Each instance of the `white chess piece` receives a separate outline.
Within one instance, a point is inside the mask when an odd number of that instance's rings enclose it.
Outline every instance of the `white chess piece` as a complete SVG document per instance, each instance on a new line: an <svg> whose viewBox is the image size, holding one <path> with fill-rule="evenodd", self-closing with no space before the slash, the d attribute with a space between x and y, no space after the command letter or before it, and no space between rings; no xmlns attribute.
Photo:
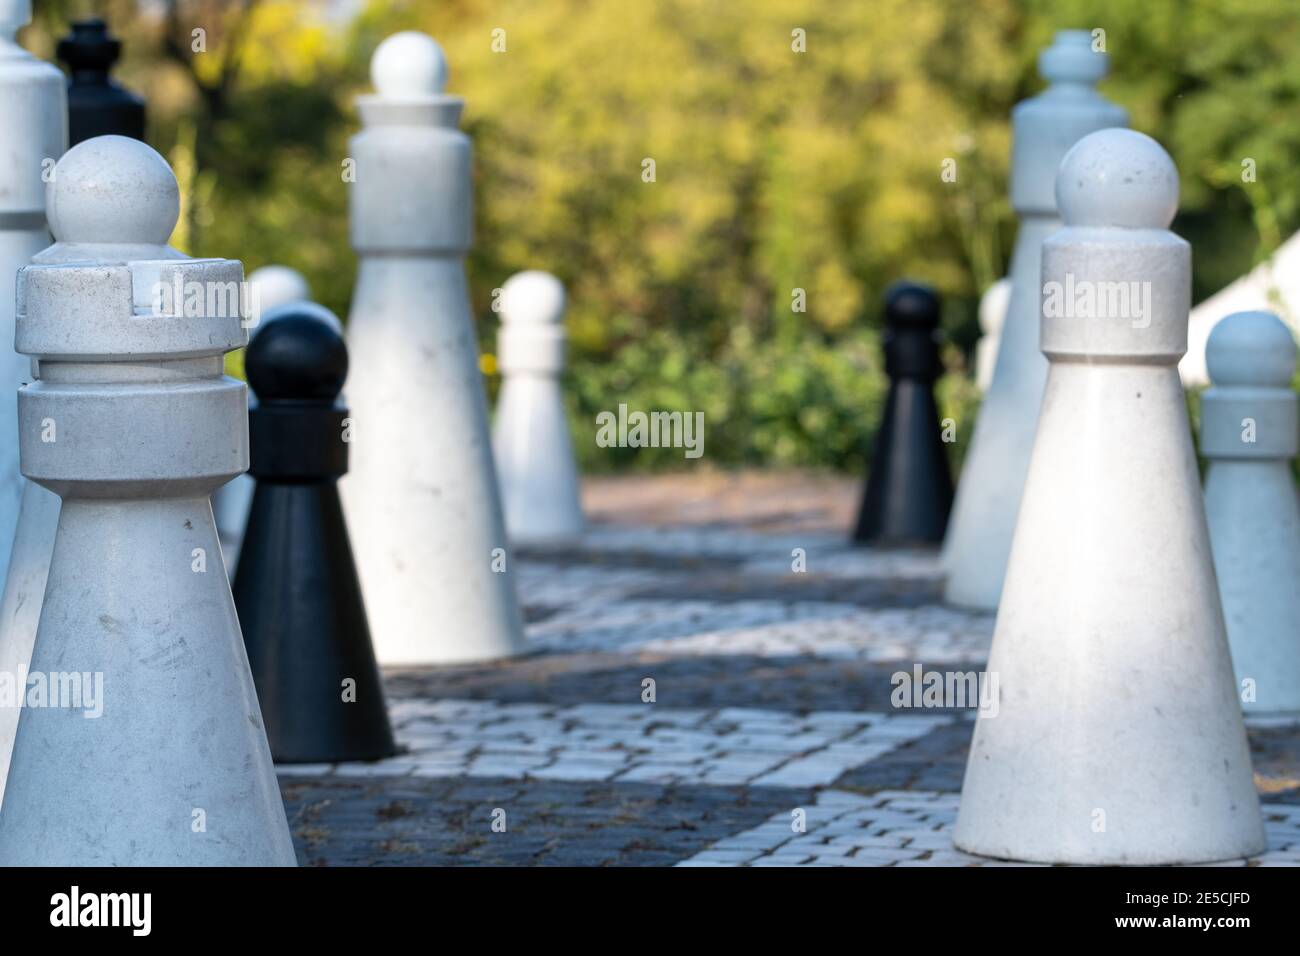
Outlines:
<svg viewBox="0 0 1300 956"><path fill-rule="evenodd" d="M1014 138L1010 198L1021 220L1010 269L1012 287L991 382L984 396L959 481L943 548L943 563L947 576L944 599L956 605L989 610L997 608L1033 440L1048 365L1039 350L1040 303L1039 273L1042 241L1060 227L1053 188L1061 158L1079 138L1097 129L1126 125L1126 113L1097 94L1093 87L1107 72L1107 55L1093 51L1089 32L1063 30L1039 57L1039 72L1051 84L1042 94L1019 104L1013 111Z"/></svg>
<svg viewBox="0 0 1300 956"><path fill-rule="evenodd" d="M508 534L516 543L537 543L568 539L582 534L584 523L579 494L579 479L560 387L565 355L565 291L559 280L544 271L526 271L512 276L503 286L500 304L502 323L498 339L498 363L503 378L497 405L493 442Z"/></svg>
<svg viewBox="0 0 1300 956"><path fill-rule="evenodd" d="M272 264L257 268L247 276L248 292L257 311L261 313L269 312L285 304L310 300L311 292L308 282L300 272L287 266ZM260 323L251 323L251 329L257 329Z"/></svg>
<svg viewBox="0 0 1300 956"><path fill-rule="evenodd" d="M0 865L295 865L294 853L209 505L209 493L248 465L245 386L222 374L223 355L246 342L241 303L242 266L236 260L189 260L164 247L179 212L178 186L164 159L142 142L103 136L77 145L60 160L47 193L47 215L58 243L47 258L80 257L29 266L19 274L16 347L40 361L40 378L19 391L19 437L22 472L63 499L30 673L46 678L47 700L23 706L0 818ZM208 312L192 315L188 291L198 285ZM165 253L160 258L118 260L132 249Z"/></svg>
<svg viewBox="0 0 1300 956"><path fill-rule="evenodd" d="M1010 300L1011 280L1003 276L987 288L979 301L978 318L982 333L976 349L976 385L981 392L986 392L991 384L1007 310Z"/></svg>
<svg viewBox="0 0 1300 956"><path fill-rule="evenodd" d="M1044 316L1041 345L1051 364L988 668L990 686L996 680L996 710L976 722L953 842L962 850L994 857L1054 863L1115 864L1191 863L1244 857L1264 850L1265 838L1213 569L1204 508L1177 362L1186 348L1191 258L1189 244L1167 230L1178 202L1178 172L1158 142L1131 130L1109 129L1086 136L1064 157L1056 183L1065 227L1043 243ZM1111 291L1129 288L1127 304Z"/></svg>
<svg viewBox="0 0 1300 956"><path fill-rule="evenodd" d="M1277 248L1269 258L1193 308L1189 325L1189 348L1179 367L1184 385L1190 387L1208 384L1206 361L1206 343L1215 326L1228 315L1246 311L1272 311L1295 332L1300 332L1300 232L1292 235Z"/></svg>
<svg viewBox="0 0 1300 956"><path fill-rule="evenodd" d="M89 232L83 219L77 231L60 228L60 209L71 200L71 185L56 191L53 179L45 186L44 204L57 242L31 256L35 264L53 264L86 261L119 264L136 259L184 258L181 253L165 244L169 233L161 233L150 219L132 205L138 198L133 191L152 176L155 164L162 160L152 152L140 153L136 141L110 135L78 144L78 159L66 168L94 170L95 177L83 176L76 188L94 194L97 205L78 204L86 217L104 213ZM26 678L44 598L60 508L59 497L37 483L25 480L9 569L0 606L0 671L21 687ZM0 706L0 797L2 797L20 712L21 696L10 706ZM35 371L39 363L29 359L30 370ZM15 426L17 415L15 386Z"/></svg>
<svg viewBox="0 0 1300 956"><path fill-rule="evenodd" d="M32 378L31 360L13 350L16 271L29 263L32 256L50 244L44 209L44 178L66 148L67 130L66 81L62 71L30 55L15 41L16 32L30 21L30 0L0 0L0 142L4 142L4 161L0 165L0 582L6 578L25 483L18 464L16 396L18 387Z"/></svg>
<svg viewBox="0 0 1300 956"><path fill-rule="evenodd" d="M1290 329L1270 312L1241 312L1224 317L1209 334L1205 357L1214 386L1203 394L1201 406L1201 449L1208 462L1205 483L1205 502L1214 560L1239 690L1245 710L1256 712L1300 712L1300 511L1289 461L1298 451L1297 397L1290 384L1296 368L1296 345Z"/></svg>
<svg viewBox="0 0 1300 956"><path fill-rule="evenodd" d="M490 443L486 402L463 262L472 240L471 143L458 126L464 100L445 94L446 62L436 42L421 33L400 33L383 41L372 58L372 77L379 93L358 99L364 129L349 143L356 174L350 190L350 232L361 263L347 327L351 366L347 397L352 410L352 467L340 484L378 659L383 664L430 664L499 658L522 651L522 631Z"/></svg>
<svg viewBox="0 0 1300 956"><path fill-rule="evenodd" d="M253 271L246 277L246 287L249 300L246 307L249 341L253 339L267 321L272 321L281 306L309 300L312 293L306 279L298 271L286 266L271 264ZM213 508L228 573L233 577L256 482L245 472L217 490L212 497ZM332 312L322 309L322 313L341 330L341 326ZM255 397L249 392L250 405L255 404Z"/></svg>

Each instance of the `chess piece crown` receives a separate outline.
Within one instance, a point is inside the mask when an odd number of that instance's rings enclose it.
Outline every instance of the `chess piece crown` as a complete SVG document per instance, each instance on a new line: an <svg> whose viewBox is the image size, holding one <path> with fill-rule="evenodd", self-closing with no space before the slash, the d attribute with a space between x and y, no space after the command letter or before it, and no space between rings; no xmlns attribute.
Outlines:
<svg viewBox="0 0 1300 956"><path fill-rule="evenodd" d="M105 20L95 18L72 22L70 35L60 40L56 48L56 57L68 65L71 76L68 85L69 139L71 146L102 135L116 134L143 140L145 129L145 105L142 99L116 82L108 73L121 55L121 42L109 35Z"/></svg>

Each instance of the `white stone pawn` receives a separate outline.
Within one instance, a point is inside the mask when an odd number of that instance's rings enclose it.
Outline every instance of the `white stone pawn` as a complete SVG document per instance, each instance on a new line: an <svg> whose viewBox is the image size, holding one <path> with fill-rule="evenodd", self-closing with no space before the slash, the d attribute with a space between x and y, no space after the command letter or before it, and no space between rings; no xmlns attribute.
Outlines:
<svg viewBox="0 0 1300 956"><path fill-rule="evenodd" d="M1021 220L1010 267L1011 291L991 380L980 407L958 485L945 538L942 561L947 575L943 599L951 604L983 610L995 610L1001 592L1040 407L1048 365L1038 348L1041 314L1040 261L1042 241L1060 227L1054 191L1055 177L1063 156L1079 138L1098 129L1127 125L1126 112L1102 98L1093 87L1107 72L1107 55L1093 50L1090 33L1078 30L1057 32L1054 43L1039 56L1038 71L1051 84L1042 94L1018 104L1013 111L1014 138L1011 172L1011 200Z"/></svg>
<svg viewBox="0 0 1300 956"><path fill-rule="evenodd" d="M33 263L52 264L90 260L118 264L137 259L185 258L180 252L166 245L171 227L150 216L150 210L134 204L140 184L158 181L158 167L166 168L165 161L151 149L140 151L138 142L120 136L108 136L81 143L55 167L73 175L56 190L53 181L45 187L43 199L56 242L32 256ZM38 484L25 480L9 569L0 606L0 675L10 675L20 689L25 681L44 598L60 508L59 497ZM21 695L8 706L0 705L0 799L3 795L21 704ZM29 369L24 381L33 380L39 362L23 357ZM70 227L67 210L75 210L80 217L74 230ZM17 390L15 385L15 442L17 437ZM92 224L88 219L98 214L101 218Z"/></svg>
<svg viewBox="0 0 1300 956"><path fill-rule="evenodd" d="M574 538L583 532L584 522L580 501L579 480L559 381L564 367L566 337L563 325L566 292L558 279L543 271L526 271L512 276L503 286L500 305L502 324L498 337L497 358L502 377L494 427L493 443L508 535L515 543L543 543Z"/></svg>
<svg viewBox="0 0 1300 956"><path fill-rule="evenodd" d="M400 33L383 41L372 58L372 77L379 93L358 99L364 129L349 143L357 172L350 191L350 233L361 262L346 330L352 371L347 390L353 419L351 472L339 482L378 658L383 664L430 664L492 659L521 652L523 637L491 448L486 401L463 261L472 240L471 141L457 128L464 100L443 93L447 65L438 44L421 33Z"/></svg>
<svg viewBox="0 0 1300 956"><path fill-rule="evenodd" d="M996 712L976 722L953 842L964 851L1008 859L1079 864L1173 864L1241 858L1264 850L1265 837L1211 559L1206 519L1177 362L1186 349L1190 294L1191 247L1167 229L1178 207L1178 172L1160 144L1138 132L1113 128L1084 137L1063 159L1056 190L1066 227L1043 243L1043 347L1051 366L987 671L997 681ZM1127 300L1106 292L1128 288Z"/></svg>
<svg viewBox="0 0 1300 956"><path fill-rule="evenodd" d="M1004 276L989 286L981 297L978 309L978 319L982 334L976 349L976 385L981 392L987 391L992 381L1011 292L1011 280Z"/></svg>
<svg viewBox="0 0 1300 956"><path fill-rule="evenodd" d="M29 263L32 256L50 244L45 216L44 179L47 164L57 161L66 148L67 132L66 80L61 70L34 57L17 44L15 34L32 19L30 0L0 0L0 142L5 143L5 158L0 167L0 582L6 579L25 482L18 465L16 396L18 387L31 379L31 361L13 350L15 279L18 270ZM3 758L0 758L0 783L3 779Z"/></svg>
<svg viewBox="0 0 1300 956"><path fill-rule="evenodd" d="M1300 511L1290 465L1300 446L1296 395L1290 384L1296 368L1296 343L1289 328L1271 312L1240 312L1224 317L1208 336L1206 359L1213 386L1201 395L1201 450L1206 459L1205 502L1213 555L1240 696L1246 712L1300 712Z"/></svg>
<svg viewBox="0 0 1300 956"><path fill-rule="evenodd" d="M309 300L311 296L309 284L303 275L290 267L272 264L260 267L248 275L246 280L249 297L247 324L250 343L266 322L272 320L280 306ZM233 577L255 486L255 480L245 472L220 488L213 495L212 502L228 573ZM333 313L321 309L334 325L341 327ZM255 396L249 392L250 408L255 402Z"/></svg>
<svg viewBox="0 0 1300 956"><path fill-rule="evenodd" d="M117 136L80 143L60 160L47 193L47 212L58 244L46 252L53 263L31 265L19 275L16 348L40 360L40 378L21 390L18 401L20 454L24 475L63 498L30 672L46 677L47 700L22 708L0 819L0 865L294 865L295 858L209 505L210 492L248 465L245 386L222 374L223 355L246 342L241 305L242 268L236 260L189 260L164 246L179 210L177 183L163 159L145 144ZM193 289L203 290L204 314L189 314ZM158 258L120 260L130 252L163 252Z"/></svg>

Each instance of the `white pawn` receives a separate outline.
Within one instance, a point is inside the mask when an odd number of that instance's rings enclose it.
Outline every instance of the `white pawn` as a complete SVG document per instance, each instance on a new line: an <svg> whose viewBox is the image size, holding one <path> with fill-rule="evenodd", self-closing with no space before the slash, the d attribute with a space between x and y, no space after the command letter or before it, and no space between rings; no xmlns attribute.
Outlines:
<svg viewBox="0 0 1300 956"><path fill-rule="evenodd" d="M247 276L247 287L251 299L250 310L258 313L258 318L282 305L309 300L311 296L310 286L304 276L296 270L283 265L271 264L256 269ZM250 336L260 327L260 321L250 322Z"/></svg>
<svg viewBox="0 0 1300 956"><path fill-rule="evenodd" d="M47 193L47 212L57 240L50 259L79 250L78 260L28 266L19 275L16 347L40 361L41 378L19 391L19 437L22 472L63 499L30 673L46 678L47 700L22 708L0 820L0 865L294 865L295 857L219 546L208 495L248 465L246 387L222 374L223 355L246 342L241 303L242 266L235 260L183 258L164 246L180 211L177 184L164 159L143 143L117 136L81 142L60 160ZM162 252L161 258L119 260L123 250ZM193 315L190 292L197 287L208 311Z"/></svg>
<svg viewBox="0 0 1300 956"><path fill-rule="evenodd" d="M986 392L991 384L1007 310L1010 300L1011 280L1004 276L989 286L980 299L978 317L982 335L977 345L976 358L976 385L981 392Z"/></svg>
<svg viewBox="0 0 1300 956"><path fill-rule="evenodd" d="M302 274L287 266L273 264L261 267L246 276L246 289L249 301L246 305L248 333L250 344L266 322L272 321L282 306L310 300L311 294L309 284ZM213 495L212 502L228 574L233 577L256 482L245 472L220 488ZM332 312L322 309L322 315L341 330L341 326ZM249 392L249 405L255 404L255 397Z"/></svg>
<svg viewBox="0 0 1300 956"><path fill-rule="evenodd" d="M44 211L44 174L66 149L67 131L66 80L61 70L30 55L15 40L16 33L31 20L30 0L0 0L0 141L5 143L4 163L0 163L0 582L6 578L25 481L18 465L16 397L18 386L32 378L31 360L13 351L15 280L18 270L29 263L32 256L50 244ZM3 761L0 757L0 782L3 778Z"/></svg>
<svg viewBox="0 0 1300 956"><path fill-rule="evenodd" d="M1223 318L1209 335L1205 355L1213 386L1201 396L1201 449L1208 462L1205 483L1205 501L1213 554L1237 680L1244 709L1256 712L1300 712L1300 512L1289 462L1298 451L1297 397L1290 385L1296 366L1296 344L1291 332L1277 316L1268 312L1240 312Z"/></svg>
<svg viewBox="0 0 1300 956"><path fill-rule="evenodd" d="M464 100L443 93L447 69L440 46L423 34L408 32L387 38L374 53L371 72L378 93L357 100L364 129L349 142L356 173L350 192L350 232L360 263L347 329L351 370L347 392L352 412L352 468L340 484L378 659L385 664L428 664L492 659L521 652L523 637L492 455L486 401L463 261L472 241L471 142L458 126Z"/></svg>
<svg viewBox="0 0 1300 956"><path fill-rule="evenodd" d="M1054 192L1055 174L1066 151L1083 136L1098 129L1127 125L1126 112L1099 96L1093 87L1107 73L1107 54L1093 51L1088 31L1061 31L1038 59L1039 73L1051 84L1042 94L1017 105L1013 111L1014 136L1011 175L1011 199L1021 221L1009 272L1012 286L991 381L983 398L959 482L946 535L942 558L947 577L943 599L952 604L991 611L998 605L1040 407L1048 365L1039 350L1041 292L1039 280L1042 241L1060 227Z"/></svg>
<svg viewBox="0 0 1300 956"><path fill-rule="evenodd" d="M498 364L503 377L497 405L493 442L508 534L516 543L538 543L572 538L583 533L584 523L579 494L579 480L560 388L560 378L564 365L566 335L562 324L565 306L565 291L559 280L544 271L526 271L513 276L503 285L500 307L503 322L498 339Z"/></svg>
<svg viewBox="0 0 1300 956"><path fill-rule="evenodd" d="M157 165L166 163L152 150L141 151L139 142L119 136L104 136L78 144L75 157L55 168L73 171L76 179L56 190L53 178L44 188L43 201L56 242L32 256L34 264L54 264L84 261L119 264L136 259L185 258L180 252L166 245L171 227L162 228L149 218L148 208L137 208L139 184L157 178ZM0 798L4 793L9 762L19 719L22 696L42 608L60 509L59 497L39 484L25 480L11 558L0 607L0 680L9 679L19 695L12 700L0 699ZM74 210L82 216L75 229L68 226L66 211ZM39 363L24 356L30 370L25 380L32 380ZM15 434L17 416L15 385Z"/></svg>
<svg viewBox="0 0 1300 956"><path fill-rule="evenodd" d="M1178 172L1160 144L1138 132L1114 128L1086 136L1065 156L1056 184L1065 227L1043 244L1043 348L1051 364L988 668L998 688L996 712L976 722L954 838L957 848L986 856L1055 863L1112 864L1191 863L1244 857L1264 850L1265 838L1213 569L1196 463L1177 363L1186 349L1190 295L1191 247L1168 230L1178 202Z"/></svg>

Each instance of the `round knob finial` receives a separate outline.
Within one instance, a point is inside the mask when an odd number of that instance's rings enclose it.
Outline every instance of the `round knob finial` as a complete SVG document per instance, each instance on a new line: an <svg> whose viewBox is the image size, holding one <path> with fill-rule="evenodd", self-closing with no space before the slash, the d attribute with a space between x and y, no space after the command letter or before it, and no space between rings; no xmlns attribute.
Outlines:
<svg viewBox="0 0 1300 956"><path fill-rule="evenodd" d="M72 22L70 34L59 41L56 47L56 56L74 71L83 70L96 70L107 71L120 56L121 43L109 34L106 22L101 19L93 18Z"/></svg>
<svg viewBox="0 0 1300 956"><path fill-rule="evenodd" d="M46 215L55 240L71 243L165 244L175 227L179 214L179 193L177 181L165 159L147 144L125 136L111 135L86 140L67 151L54 167L53 177L46 187Z"/></svg>
<svg viewBox="0 0 1300 956"><path fill-rule="evenodd" d="M1076 83L1094 85L1104 77L1108 70L1107 54L1092 50L1092 35L1086 30L1063 30L1056 33L1052 44L1041 52L1038 58L1038 68L1040 75L1051 83Z"/></svg>
<svg viewBox="0 0 1300 956"><path fill-rule="evenodd" d="M502 287L501 311L504 322L524 324L557 324L562 321L566 302L564 285L554 276L544 271L529 270L512 275Z"/></svg>
<svg viewBox="0 0 1300 956"><path fill-rule="evenodd" d="M311 402L332 402L339 395L347 375L348 358L339 320L327 309L315 303L294 301L275 310L249 345L245 355L245 368L248 380L260 402L290 401Z"/></svg>
<svg viewBox="0 0 1300 956"><path fill-rule="evenodd" d="M1063 158L1056 179L1056 199L1064 223L1069 226L1114 227L1145 229L1167 229L1177 210L1179 195L1179 176L1172 159L1160 144L1146 134L1123 128L1109 128L1094 132L1080 139Z"/></svg>
<svg viewBox="0 0 1300 956"><path fill-rule="evenodd" d="M393 99L406 99L441 94L445 88L448 76L447 60L439 44L426 34L416 31L403 31L386 38L376 49L371 61L371 73L372 83L380 95Z"/></svg>
<svg viewBox="0 0 1300 956"><path fill-rule="evenodd" d="M902 280L891 285L885 292L885 325L894 328L919 328L932 329L937 328L940 322L941 309L939 297L935 291L927 286Z"/></svg>
<svg viewBox="0 0 1300 956"><path fill-rule="evenodd" d="M1215 325L1206 343L1206 364L1212 382L1219 386L1289 387L1297 365L1297 346L1292 332L1278 316L1269 311L1246 311L1229 314Z"/></svg>
<svg viewBox="0 0 1300 956"><path fill-rule="evenodd" d="M311 298L310 288L304 276L296 270L286 266L273 264L261 267L248 274L247 281L256 299L256 303L263 315L286 304L307 300Z"/></svg>

